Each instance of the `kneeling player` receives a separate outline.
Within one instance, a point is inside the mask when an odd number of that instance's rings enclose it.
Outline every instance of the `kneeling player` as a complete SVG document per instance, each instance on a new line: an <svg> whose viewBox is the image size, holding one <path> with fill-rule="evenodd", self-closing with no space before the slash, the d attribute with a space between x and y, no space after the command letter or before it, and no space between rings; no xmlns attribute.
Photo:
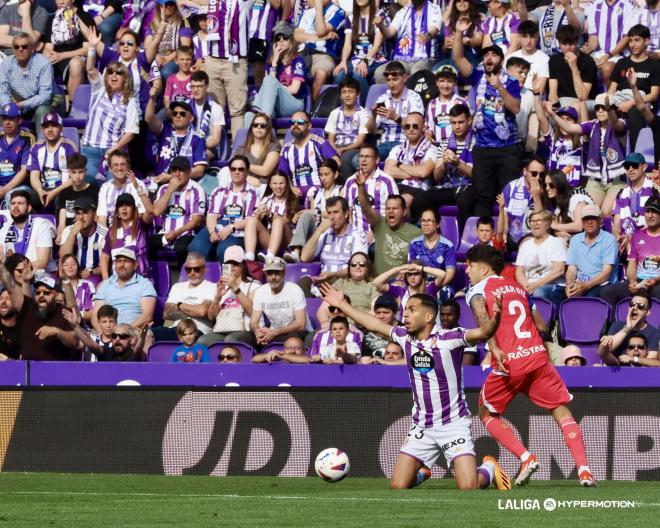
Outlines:
<svg viewBox="0 0 660 528"><path fill-rule="evenodd" d="M467 330L460 328L445 330L435 326L438 310L437 301L427 294L417 294L410 297L404 311L404 328L391 326L373 316L357 310L345 301L343 294L324 283L320 288L327 303L338 308L357 323L398 343L404 350L413 392L413 423L397 458L390 484L392 489L412 488L430 477L432 467L442 452L449 466L453 464L456 482L459 489L487 488L493 482L498 489L511 489L510 479L501 469L493 457L485 457L481 466L477 468L470 427L470 414L464 397L462 379L462 360L463 348L488 339L495 333L501 317L496 302L492 318L480 328Z"/></svg>
<svg viewBox="0 0 660 528"><path fill-rule="evenodd" d="M517 485L527 484L532 474L540 467L537 457L529 452L518 440L510 428L500 418L511 400L519 393L523 393L536 405L549 410L562 431L564 440L572 455L578 470L579 481L584 486L594 486L595 482L588 465L581 431L566 404L570 402L572 397L550 360L542 339L533 320L529 295L521 285L499 276L504 263L501 254L489 246L480 245L471 247L466 256L468 264L467 273L472 287L467 291L466 299L472 308L476 321L482 325L490 325L489 313L502 312L500 325L493 339L489 341L492 369L484 383L479 397L479 416L486 429L498 442L521 460L521 465L516 481Z"/></svg>

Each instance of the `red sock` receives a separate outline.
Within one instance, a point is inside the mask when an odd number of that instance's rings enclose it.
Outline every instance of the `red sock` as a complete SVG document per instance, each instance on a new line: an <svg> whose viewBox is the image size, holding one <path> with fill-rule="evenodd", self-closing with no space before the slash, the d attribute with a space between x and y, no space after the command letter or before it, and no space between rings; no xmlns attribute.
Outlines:
<svg viewBox="0 0 660 528"><path fill-rule="evenodd" d="M584 443L580 428L572 417L563 419L559 424L562 431L564 440L566 445L570 451L577 467L588 466Z"/></svg>
<svg viewBox="0 0 660 528"><path fill-rule="evenodd" d="M482 423L489 433L494 438L503 446L519 459L527 451L523 444L517 439L509 426L498 417L491 416L482 419Z"/></svg>

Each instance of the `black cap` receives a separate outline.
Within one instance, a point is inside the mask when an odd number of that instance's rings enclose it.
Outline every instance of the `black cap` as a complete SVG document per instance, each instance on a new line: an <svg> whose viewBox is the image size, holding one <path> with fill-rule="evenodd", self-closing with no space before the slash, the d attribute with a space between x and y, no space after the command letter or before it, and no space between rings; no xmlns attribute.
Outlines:
<svg viewBox="0 0 660 528"><path fill-rule="evenodd" d="M85 196L81 196L75 200L73 209L75 210L80 209L86 212L92 210L96 210L97 206L95 202L91 197Z"/></svg>
<svg viewBox="0 0 660 528"><path fill-rule="evenodd" d="M645 203L644 208L648 210L652 210L660 214L660 198L656 195L652 195L654 196L649 197Z"/></svg>
<svg viewBox="0 0 660 528"><path fill-rule="evenodd" d="M501 59L504 59L504 53L502 49L498 46L496 45L492 45L481 49L481 53L483 57L486 53L491 52L495 53L500 56Z"/></svg>
<svg viewBox="0 0 660 528"><path fill-rule="evenodd" d="M191 166L189 161L186 157L178 156L173 159L170 165L170 172L176 169L178 169L186 172L191 170Z"/></svg>
<svg viewBox="0 0 660 528"><path fill-rule="evenodd" d="M118 207L122 205L129 205L133 207L136 207L136 203L134 197L129 193L124 193L120 195L119 195L117 199L116 200L116 207Z"/></svg>
<svg viewBox="0 0 660 528"><path fill-rule="evenodd" d="M187 111L191 113L193 112L191 105L186 101L184 100L175 100L170 103L169 108L170 110L174 110L176 108L182 108Z"/></svg>
<svg viewBox="0 0 660 528"><path fill-rule="evenodd" d="M389 309L396 313L399 307L398 303L395 297L389 294L383 294L378 297L375 301L374 306L374 310L381 308Z"/></svg>

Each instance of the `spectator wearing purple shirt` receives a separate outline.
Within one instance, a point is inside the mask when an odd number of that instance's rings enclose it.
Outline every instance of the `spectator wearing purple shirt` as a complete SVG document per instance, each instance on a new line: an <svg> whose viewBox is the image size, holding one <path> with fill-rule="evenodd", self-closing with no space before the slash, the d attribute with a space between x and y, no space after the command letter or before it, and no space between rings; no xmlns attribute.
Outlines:
<svg viewBox="0 0 660 528"><path fill-rule="evenodd" d="M20 187L28 189L33 193L30 187L24 184L27 177L27 163L30 150L35 141L34 134L20 128L21 118L21 111L15 103L8 103L0 108L0 116L2 120L2 129L0 133L0 200L9 201L9 193L14 189Z"/></svg>

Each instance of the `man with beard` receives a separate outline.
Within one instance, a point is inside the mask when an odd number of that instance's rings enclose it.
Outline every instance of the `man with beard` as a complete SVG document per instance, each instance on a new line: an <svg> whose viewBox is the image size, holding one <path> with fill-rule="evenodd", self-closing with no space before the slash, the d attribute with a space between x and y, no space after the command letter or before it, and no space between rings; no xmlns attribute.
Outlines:
<svg viewBox="0 0 660 528"><path fill-rule="evenodd" d="M13 307L10 294L7 290L3 290L0 294L0 360L14 359L15 360L20 358L20 346L19 325L17 325L17 315Z"/></svg>
<svg viewBox="0 0 660 528"><path fill-rule="evenodd" d="M112 346L110 350L104 350L95 354L98 361L121 362L136 362L145 361L144 355L142 351L142 346L138 346L140 341L144 342L142 337L138 337L135 331L131 326L124 324L118 324L114 329L112 335Z"/></svg>
<svg viewBox="0 0 660 528"><path fill-rule="evenodd" d="M20 285L16 283L4 264L0 263L0 282L9 293L14 309L18 316L18 335L21 346L21 360L43 360L47 361L74 360L78 344L78 340L71 326L61 313L63 308L56 303L56 297L58 290L55 279L47 275L43 275L35 281L35 298L25 296Z"/></svg>
<svg viewBox="0 0 660 528"><path fill-rule="evenodd" d="M475 195L475 201L473 215L478 216L491 214L497 193L510 181L518 177L520 152L516 115L520 110L521 97L519 81L510 76L503 67L504 54L501 48L495 45L482 49L484 71L477 70L465 57L463 39L464 34L470 23L459 20L456 25L452 50L452 56L461 75L468 79L476 95L476 111L473 123L476 144L473 150L473 159L474 167L472 176Z"/></svg>
<svg viewBox="0 0 660 528"><path fill-rule="evenodd" d="M12 193L10 204L10 211L11 221L5 223L0 230L0 259L3 260L12 254L16 253L24 255L30 260L35 271L42 270L54 271L55 267L52 257L53 240L55 236L55 228L51 222L43 218L36 218L31 215L32 209L29 192L21 189Z"/></svg>

